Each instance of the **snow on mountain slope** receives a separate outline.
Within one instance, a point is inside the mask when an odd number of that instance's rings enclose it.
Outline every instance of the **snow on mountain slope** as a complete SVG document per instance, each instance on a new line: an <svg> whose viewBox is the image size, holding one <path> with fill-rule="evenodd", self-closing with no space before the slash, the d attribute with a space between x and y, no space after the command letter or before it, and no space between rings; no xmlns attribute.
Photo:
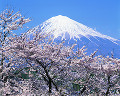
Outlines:
<svg viewBox="0 0 120 96"><path fill-rule="evenodd" d="M89 54L97 49L98 49L97 55L98 54L100 54L104 56L109 55L111 55L111 51L113 52L115 57L120 58L120 40L118 40L109 36L105 35L102 34L94 30L93 29L86 26L71 19L65 16L58 15L58 16L53 17L47 20L41 24L36 27L35 28L36 31L40 31L39 30L45 33L50 33L50 35L53 39L54 41L59 43L63 40L65 41L65 45L70 45L70 46L75 43L79 46L76 47L81 47L85 45L88 50L87 51L88 55Z"/></svg>
<svg viewBox="0 0 120 96"><path fill-rule="evenodd" d="M54 17L53 17L44 22L39 26L38 27L42 29L42 31L47 33L51 32L54 37L54 39L60 36L61 36L63 41L63 39L67 39L66 38L65 34L68 33L70 38L71 40L71 38L75 39L76 38L80 39L81 37L85 37L90 40L90 38L91 36L95 38L97 37L95 36L102 38L107 39L113 42L114 42L118 39L115 39L106 35L103 35L98 32L97 32L91 28L88 27L69 18L65 16L59 15Z"/></svg>

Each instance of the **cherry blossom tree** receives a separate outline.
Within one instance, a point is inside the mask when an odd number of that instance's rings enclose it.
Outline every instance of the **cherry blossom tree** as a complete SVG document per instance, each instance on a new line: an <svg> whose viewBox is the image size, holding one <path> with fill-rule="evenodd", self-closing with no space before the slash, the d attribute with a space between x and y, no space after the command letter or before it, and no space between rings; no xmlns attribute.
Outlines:
<svg viewBox="0 0 120 96"><path fill-rule="evenodd" d="M96 92L99 94L107 96L111 94L115 94L113 93L116 92L119 94L120 86L120 59L114 58L108 57L110 56L105 57L101 56L102 55L96 56L94 58L94 56L97 51L94 52L94 53L89 56L88 56L84 54L83 54L82 58L78 58L74 59L73 60L72 66L76 65L77 63L79 68L79 66L84 66L81 68L85 68L87 75L86 73L86 77L85 86L83 88L84 90L80 91L83 93L84 91L88 91L88 90ZM89 89L88 87L92 86L91 85L93 86ZM74 55L79 57L79 53L78 55ZM81 79L78 80L78 81L79 82ZM86 92L89 93L90 95L90 92ZM92 79L91 77L92 75Z"/></svg>
<svg viewBox="0 0 120 96"><path fill-rule="evenodd" d="M4 10L0 15L0 81L4 82L4 84L6 83L9 76L9 71L13 69L10 67L14 65L10 62L12 58L9 58L9 56L4 50L4 49L8 43L9 40L8 37L13 36L15 35L12 33L14 30L18 30L19 28L23 28L23 25L31 20L29 18L25 19L20 13L19 11L16 13L14 13L13 9L12 11L8 9Z"/></svg>
<svg viewBox="0 0 120 96"><path fill-rule="evenodd" d="M24 36L11 38L11 40L9 37L10 43L9 41L8 47L5 48L5 51L10 54L13 53L15 57L15 59L17 58L21 59L21 58L26 60L26 62L29 66L35 70L38 70L40 75L41 75L44 80L48 84L49 90L48 92L51 93L52 88L52 84L54 86L57 91L58 91L58 88L54 81L54 79L52 79L54 75L52 77L51 74L51 70L54 71L54 74L59 71L55 71L57 67L60 70L62 70L64 66L62 65L68 62L67 56L68 57L69 57L72 51L72 48L68 47L65 47L65 49L62 43L58 44L60 45L54 44L50 41L51 42L47 41L49 42L42 40L46 37L42 37L42 35L35 34L34 33L35 37L29 38L29 36L25 34ZM33 31L32 32L35 30L29 30L30 32ZM61 69L60 67L61 65Z"/></svg>

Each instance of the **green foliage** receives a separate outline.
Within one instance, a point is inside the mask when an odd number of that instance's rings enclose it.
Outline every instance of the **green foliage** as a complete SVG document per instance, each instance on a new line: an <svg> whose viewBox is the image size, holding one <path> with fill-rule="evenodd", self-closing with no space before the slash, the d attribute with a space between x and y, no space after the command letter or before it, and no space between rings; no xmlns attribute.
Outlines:
<svg viewBox="0 0 120 96"><path fill-rule="evenodd" d="M27 74L21 73L21 78L24 79L29 79L29 74Z"/></svg>
<svg viewBox="0 0 120 96"><path fill-rule="evenodd" d="M82 87L83 89L83 86L78 84L72 83L73 89L75 91L80 91L81 89Z"/></svg>
<svg viewBox="0 0 120 96"><path fill-rule="evenodd" d="M64 83L60 80L57 80L56 84L58 85L62 85Z"/></svg>
<svg viewBox="0 0 120 96"><path fill-rule="evenodd" d="M24 68L27 73L29 73L30 69L30 67L26 67Z"/></svg>
<svg viewBox="0 0 120 96"><path fill-rule="evenodd" d="M96 74L91 73L90 76L91 77L93 78L95 75Z"/></svg>

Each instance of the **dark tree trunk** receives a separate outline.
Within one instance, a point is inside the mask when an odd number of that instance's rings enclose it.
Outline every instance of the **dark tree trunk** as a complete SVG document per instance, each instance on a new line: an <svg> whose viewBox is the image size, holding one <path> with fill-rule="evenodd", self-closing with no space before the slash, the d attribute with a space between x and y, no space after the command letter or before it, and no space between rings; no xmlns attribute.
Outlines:
<svg viewBox="0 0 120 96"><path fill-rule="evenodd" d="M108 77L108 87L105 95L108 96L110 88L110 74Z"/></svg>
<svg viewBox="0 0 120 96"><path fill-rule="evenodd" d="M49 93L53 92L52 91L52 83L54 85L57 91L58 91L58 87L57 86L52 79L49 74L47 69L46 68L43 64L43 63L36 59L37 63L41 65L40 66L44 69L47 79L46 78L49 88ZM45 77L44 78L45 80Z"/></svg>

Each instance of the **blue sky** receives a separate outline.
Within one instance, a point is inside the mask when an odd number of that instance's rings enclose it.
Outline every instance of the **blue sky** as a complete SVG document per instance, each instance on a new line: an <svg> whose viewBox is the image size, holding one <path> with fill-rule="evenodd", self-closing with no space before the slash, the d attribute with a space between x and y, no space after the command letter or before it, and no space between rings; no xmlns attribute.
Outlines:
<svg viewBox="0 0 120 96"><path fill-rule="evenodd" d="M32 21L28 24L26 24L30 27L34 27L40 24L46 20L54 16L61 15L66 16L76 21L94 29L103 34L108 35L117 39L120 39L120 4L120 0L0 0L0 12L7 8L13 9L17 12L19 9L23 15L27 17L31 17L32 19Z"/></svg>

